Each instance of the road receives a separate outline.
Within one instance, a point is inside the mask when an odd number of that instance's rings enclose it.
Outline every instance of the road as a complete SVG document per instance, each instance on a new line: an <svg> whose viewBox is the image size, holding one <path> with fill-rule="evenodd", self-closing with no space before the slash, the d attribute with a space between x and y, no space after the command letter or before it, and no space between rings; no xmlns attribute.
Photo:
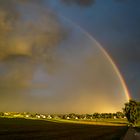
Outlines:
<svg viewBox="0 0 140 140"><path fill-rule="evenodd" d="M140 132L138 132L133 128L129 128L124 138L124 140L140 140Z"/></svg>

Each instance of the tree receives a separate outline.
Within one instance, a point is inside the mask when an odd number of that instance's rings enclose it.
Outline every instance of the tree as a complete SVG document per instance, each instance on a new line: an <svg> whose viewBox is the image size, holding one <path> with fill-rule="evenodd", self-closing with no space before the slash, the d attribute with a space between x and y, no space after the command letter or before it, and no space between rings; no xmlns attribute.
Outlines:
<svg viewBox="0 0 140 140"><path fill-rule="evenodd" d="M0 117L5 115L4 114L3 112L0 112Z"/></svg>
<svg viewBox="0 0 140 140"><path fill-rule="evenodd" d="M134 125L137 124L137 123L140 119L140 102L138 102L134 100L130 100L127 104L126 102L125 105L124 112L130 124Z"/></svg>
<svg viewBox="0 0 140 140"><path fill-rule="evenodd" d="M119 118L124 118L124 113L122 112L116 112L116 117Z"/></svg>
<svg viewBox="0 0 140 140"><path fill-rule="evenodd" d="M98 113L94 113L93 116L93 118L97 119L101 118L101 115Z"/></svg>

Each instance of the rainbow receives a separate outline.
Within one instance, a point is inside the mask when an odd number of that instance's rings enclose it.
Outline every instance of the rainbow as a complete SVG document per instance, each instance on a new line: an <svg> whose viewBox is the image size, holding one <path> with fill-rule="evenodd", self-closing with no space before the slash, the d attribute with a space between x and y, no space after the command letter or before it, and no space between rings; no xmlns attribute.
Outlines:
<svg viewBox="0 0 140 140"><path fill-rule="evenodd" d="M125 81L122 75L121 74L121 73L117 66L113 60L104 48L95 40L97 44L101 50L105 55L110 62L114 69L119 78L119 79L122 84L124 91L127 101L129 101L131 98L131 96ZM92 37L91 34L90 36Z"/></svg>
<svg viewBox="0 0 140 140"><path fill-rule="evenodd" d="M111 64L115 71L118 76L119 79L121 83L124 90L125 96L126 96L126 100L129 101L131 98L131 96L125 81L122 75L121 74L121 73L117 66L111 57L107 52L98 41L94 39L92 35L91 35L85 30L83 28L72 21L68 19L61 15L59 16L61 17L65 20L72 24L85 34L92 40L96 43L99 48L107 58Z"/></svg>

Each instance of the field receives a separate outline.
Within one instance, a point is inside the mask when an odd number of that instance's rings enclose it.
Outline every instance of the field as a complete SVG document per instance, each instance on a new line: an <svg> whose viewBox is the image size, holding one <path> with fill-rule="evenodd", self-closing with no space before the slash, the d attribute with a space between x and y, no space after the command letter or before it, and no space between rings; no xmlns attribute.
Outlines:
<svg viewBox="0 0 140 140"><path fill-rule="evenodd" d="M18 118L0 118L0 140L95 140L118 140L123 137L126 132L128 128L124 125L120 126L114 125L116 126L106 125L101 125L101 122L97 125L91 122L88 124L82 122L74 123L74 121L63 121L55 120L49 121L37 120Z"/></svg>
<svg viewBox="0 0 140 140"><path fill-rule="evenodd" d="M138 124L137 124L135 129L140 133L140 122L139 120Z"/></svg>

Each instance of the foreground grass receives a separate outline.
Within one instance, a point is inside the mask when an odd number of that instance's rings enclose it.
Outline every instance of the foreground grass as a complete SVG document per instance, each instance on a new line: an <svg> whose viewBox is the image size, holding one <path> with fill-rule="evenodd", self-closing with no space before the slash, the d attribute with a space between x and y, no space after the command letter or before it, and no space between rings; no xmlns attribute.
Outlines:
<svg viewBox="0 0 140 140"><path fill-rule="evenodd" d="M137 124L135 129L140 133L140 122L139 120L138 124Z"/></svg>
<svg viewBox="0 0 140 140"><path fill-rule="evenodd" d="M35 120L27 119L13 118L0 118L0 140L26 140L30 139L37 140L35 139L44 140L54 140L52 139L59 140L93 140L91 139L100 140L118 140L126 133L127 129L127 127L125 126L113 126L97 125L93 125L78 123L74 123L74 121L68 123L68 121L66 122L63 121L65 120L53 120L49 121Z"/></svg>
<svg viewBox="0 0 140 140"><path fill-rule="evenodd" d="M48 121L60 123L65 123L63 122L67 123L71 123L82 124L94 125L98 125L113 126L125 126L129 123L125 120L119 119L113 120L115 119L102 119L88 120L72 120L58 119L52 119L48 120Z"/></svg>

